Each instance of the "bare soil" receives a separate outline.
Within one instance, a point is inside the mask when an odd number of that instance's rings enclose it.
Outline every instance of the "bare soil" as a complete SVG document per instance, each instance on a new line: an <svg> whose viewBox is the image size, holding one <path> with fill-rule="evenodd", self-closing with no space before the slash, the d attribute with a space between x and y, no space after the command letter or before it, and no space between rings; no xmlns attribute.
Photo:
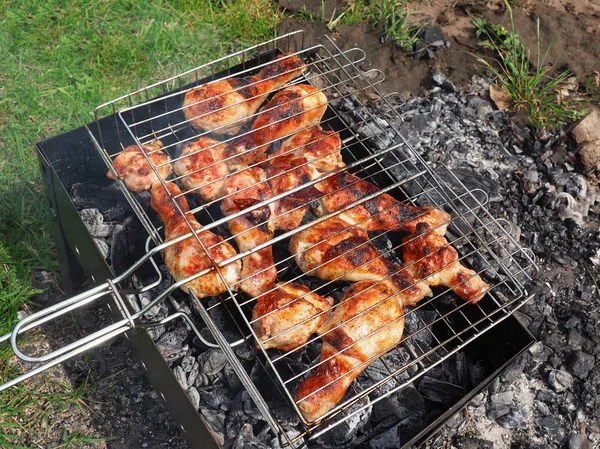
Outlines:
<svg viewBox="0 0 600 449"><path fill-rule="evenodd" d="M328 35L344 50L354 47L361 47L367 53L363 65L364 69L379 68L387 76L382 88L383 93L398 92L408 97L421 95L429 85L429 76L436 71L442 71L457 86L465 88L474 74L479 72L474 54L487 55L478 47L471 21L472 16L483 16L493 23L500 23L510 30L510 18L502 1L470 0L439 0L434 2L415 1L409 3L413 22L431 20L431 25L440 26L451 46L437 51L432 60L417 60L409 56L389 39L383 40L381 30L375 30L367 23L341 26L332 33L320 22L301 22L294 18L287 18L278 29L280 34L303 28L309 43L315 43L322 34ZM546 61L558 70L570 69L581 85L585 85L586 79L594 71L600 71L600 0L546 0L542 2L530 0L519 0L513 8L515 29L520 38L531 53L531 61L537 61L537 19L540 18L540 45L542 56L551 45ZM297 2L296 8L300 9L304 3L308 10L310 2ZM314 12L316 17L321 17L319 10Z"/></svg>

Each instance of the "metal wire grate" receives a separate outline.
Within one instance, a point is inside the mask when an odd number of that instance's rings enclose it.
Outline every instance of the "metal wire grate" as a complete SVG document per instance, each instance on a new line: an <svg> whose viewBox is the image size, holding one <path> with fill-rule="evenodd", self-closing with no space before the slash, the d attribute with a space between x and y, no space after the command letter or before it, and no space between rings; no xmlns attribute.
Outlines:
<svg viewBox="0 0 600 449"><path fill-rule="evenodd" d="M318 353L321 337L313 335L306 343L290 351L267 349L253 328L252 310L257 300L238 291L239 283L226 285L228 292L214 301L199 300L192 292L192 301L230 360L262 412L270 415L268 407L257 388L249 379L211 315L218 308L226 309L242 336L252 338L277 386L299 417L303 431L293 442L308 435L314 439L420 377L522 306L529 297L525 287L535 266L532 253L520 247L514 239L508 222L494 219L486 209L487 195L479 190L470 191L444 166L431 168L390 123L389 116L400 118L389 98L381 95L376 87L384 78L378 70L363 72L357 67L365 54L359 49L342 51L328 38L315 47L303 48L301 33L293 33L216 61L103 105L96 110L97 118L108 112L114 115L121 147L105 149L101 129L98 148L110 169L115 158L129 145L136 144L141 147L158 138L164 143L162 150L170 154L172 161L180 160L182 146L207 134L194 129L183 114L182 105L184 94L195 86L211 80L249 75L266 66L278 52L294 50L306 63L308 70L292 84L308 83L324 93L330 102L327 112L320 124L323 128L340 133L345 166L230 216L223 216L219 208L222 198L204 203L196 199L194 188L182 193L192 206L190 213L182 211L175 200L179 195L172 196L173 203L187 222L190 233L165 243L158 219L121 181L124 193L156 244L163 248L191 237L209 254L190 221L193 216L208 230L218 234L234 246L234 239L227 227L228 222L246 212L263 207L341 173L352 173L380 188L372 197L387 193L407 204L432 206L451 215L447 240L460 254L460 262L472 268L490 284L491 288L483 300L475 304L466 303L446 288L435 288L433 296L404 311L399 320L415 318L417 310L433 310L437 315L432 322L422 322L417 332L404 334L399 345L387 348L352 369L359 371L388 352L405 348L411 356L402 366L394 366L382 359L386 372L384 377L353 384L345 398L317 421L307 420L300 411L295 391L299 382L315 370L320 363L310 359L309 354ZM294 282L309 286L312 292L338 299L332 308L339 307L341 297L349 284L338 279L323 281L301 272L287 248L290 237L369 200L372 196L361 199L330 215L303 222L297 229L278 233L269 241L201 271L190 278L178 280L177 286L269 246L273 248L278 282ZM401 263L403 244L394 229L370 234L366 245L376 244L381 259ZM335 106L343 101L357 104L350 121L348 112ZM423 332L430 334L432 345L425 345L415 336ZM184 175L177 175L161 183L179 183ZM239 139L239 135L219 140L227 145ZM145 157L155 171L161 167ZM395 387L381 389L393 379ZM242 127L242 136L253 132ZM362 127L370 130L366 134L357 131ZM269 416L270 424L279 425ZM307 319L295 325L306 325ZM390 298L383 298L375 307Z"/></svg>

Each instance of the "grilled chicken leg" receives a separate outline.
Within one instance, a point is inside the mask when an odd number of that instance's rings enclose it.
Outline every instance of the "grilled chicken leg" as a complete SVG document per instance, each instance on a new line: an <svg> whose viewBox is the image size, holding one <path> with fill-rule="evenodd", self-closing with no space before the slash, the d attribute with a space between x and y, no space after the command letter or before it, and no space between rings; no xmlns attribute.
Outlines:
<svg viewBox="0 0 600 449"><path fill-rule="evenodd" d="M403 203L384 193L344 212L339 215L342 220L360 227L368 231L399 230L406 232L413 232L418 222L427 222L434 228L436 233L444 235L451 218L447 213L429 206L417 207ZM317 200L319 205L314 211L317 216L321 216L338 211L355 202L367 196L378 192L379 190L376 186L354 175L347 173L343 173L330 177L314 186L324 195Z"/></svg>
<svg viewBox="0 0 600 449"><path fill-rule="evenodd" d="M327 97L317 89L307 84L298 84L287 87L276 94L259 112L250 132L238 139L228 146L228 156L239 155L229 165L233 168L243 167L255 162L259 162L271 143L279 139L288 137L297 132L318 125L327 108Z"/></svg>
<svg viewBox="0 0 600 449"><path fill-rule="evenodd" d="M328 311L333 304L333 297L323 297L311 291L308 287L295 283L278 283L276 289L258 298L252 316L254 330L266 349L271 348L278 348L285 351L289 351L305 344L309 338L323 323L329 315Z"/></svg>
<svg viewBox="0 0 600 449"><path fill-rule="evenodd" d="M225 197L221 204L221 211L227 216L243 210L271 197L271 190L265 180L265 174L262 169L255 167L234 174L227 179L224 187ZM269 220L272 212L268 204L259 208L229 220L228 227L235 240L240 252L251 251L257 246L270 240L273 236L273 225ZM276 282L277 270L274 263L271 246L252 252L252 253L242 258L242 267L240 289L252 297L258 296L272 288Z"/></svg>
<svg viewBox="0 0 600 449"><path fill-rule="evenodd" d="M258 109L269 93L279 88L289 81L299 76L306 68L305 64L299 57L289 54L282 54L266 66L255 76L223 79L207 83L193 89L186 93L183 105L183 111L186 117L195 128L199 128L217 135L226 134L236 134Z"/></svg>
<svg viewBox="0 0 600 449"><path fill-rule="evenodd" d="M404 316L401 302L394 289L386 282L361 281L352 285L346 292L330 317L319 330L323 341L319 365L315 367L297 389L296 400L299 408L306 420L310 422L318 421L341 400L352 382L368 366L370 359L383 354L397 345L401 340L404 328Z"/></svg>
<svg viewBox="0 0 600 449"><path fill-rule="evenodd" d="M442 285L450 288L459 296L469 302L474 303L478 302L490 288L475 271L467 268L460 263L458 254L445 238L432 231L431 227L426 223L418 223L413 234L403 239L403 254L407 269L415 278L423 281L432 286Z"/></svg>
<svg viewBox="0 0 600 449"><path fill-rule="evenodd" d="M197 194L205 201L213 201L222 197L225 179L230 172L230 170L226 162L222 162L225 157L226 144L220 142L207 137L202 137L197 140L187 144L183 148L180 157L175 161L174 166L175 173L181 177L180 181L183 187L188 191L192 191Z"/></svg>
<svg viewBox="0 0 600 449"><path fill-rule="evenodd" d="M175 280L182 280L211 267L211 261L204 249L199 244L196 238L192 236L167 247L164 252L165 263ZM190 229L182 216L173 204L171 196L181 195L180 189L173 183L167 183L168 191L158 182L152 185L151 194L151 205L165 224L165 239L168 241L189 233ZM234 248L221 237L209 231L201 231L202 227L190 213L186 215L193 229L200 231L197 235L214 261L218 263L236 255ZM181 286L182 290L187 293L192 290L200 298L219 295L227 290L217 271L213 270L188 282ZM218 269L229 286L234 285L239 281L241 264L239 260ZM179 207L185 215L190 210L186 200L182 195L176 198Z"/></svg>
<svg viewBox="0 0 600 449"><path fill-rule="evenodd" d="M371 280L376 281L389 279L389 281L399 293L401 299L405 301L405 305L412 305L415 297L417 301L431 293L429 287L422 282L416 283L410 274L403 268L383 258L377 249L369 239L367 232L360 228L350 225L335 216L297 233L291 238L289 248L291 253L295 255L295 261L303 272L317 277L324 280L337 280L354 281Z"/></svg>
<svg viewBox="0 0 600 449"><path fill-rule="evenodd" d="M140 192L149 190L154 182L158 181L158 178L142 152L146 154L156 169L159 175L162 179L166 179L171 175L173 168L169 162L170 158L168 154L164 153L161 149L163 145L160 140L155 140L150 143L142 146L142 150L136 145L127 146L113 161L113 166L119 179L123 181L128 189L134 192ZM116 179L111 171L106 174L111 179Z"/></svg>

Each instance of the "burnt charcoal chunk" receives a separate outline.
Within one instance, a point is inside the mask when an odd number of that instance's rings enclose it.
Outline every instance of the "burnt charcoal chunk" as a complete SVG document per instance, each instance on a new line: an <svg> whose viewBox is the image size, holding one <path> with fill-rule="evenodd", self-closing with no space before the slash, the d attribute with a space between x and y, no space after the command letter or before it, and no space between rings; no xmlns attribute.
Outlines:
<svg viewBox="0 0 600 449"><path fill-rule="evenodd" d="M477 438L463 436L458 438L457 438L455 442L455 446L459 449L493 449L494 447L493 442Z"/></svg>
<svg viewBox="0 0 600 449"><path fill-rule="evenodd" d="M222 351L218 349L214 349L203 353L198 357L198 361L200 365L202 372L207 375L212 375L216 374L222 370L226 366L227 361L226 357Z"/></svg>
<svg viewBox="0 0 600 449"><path fill-rule="evenodd" d="M570 370L574 375L580 379L585 379L594 366L595 362L594 357L580 350L572 352L568 360L568 365Z"/></svg>
<svg viewBox="0 0 600 449"><path fill-rule="evenodd" d="M398 427L392 427L384 432L372 438L369 442L369 447L372 449L395 449L400 447L401 441L398 431Z"/></svg>
<svg viewBox="0 0 600 449"><path fill-rule="evenodd" d="M396 392L387 399L392 407L393 412L400 420L405 419L424 410L425 404L423 397L415 387L411 385L403 388Z"/></svg>
<svg viewBox="0 0 600 449"><path fill-rule="evenodd" d="M557 392L561 392L567 390L571 388L573 384L573 376L569 373L565 371L559 370L551 370L548 375L548 384Z"/></svg>
<svg viewBox="0 0 600 449"><path fill-rule="evenodd" d="M452 405L459 399L465 396L467 390L464 388L451 383L438 380L427 376L423 376L419 384L418 389L423 397L433 402L441 403L447 405Z"/></svg>
<svg viewBox="0 0 600 449"><path fill-rule="evenodd" d="M527 415L524 409L520 408L518 409L512 409L509 413L498 418L497 421L501 426L510 429L515 429L519 428L524 420L526 419Z"/></svg>

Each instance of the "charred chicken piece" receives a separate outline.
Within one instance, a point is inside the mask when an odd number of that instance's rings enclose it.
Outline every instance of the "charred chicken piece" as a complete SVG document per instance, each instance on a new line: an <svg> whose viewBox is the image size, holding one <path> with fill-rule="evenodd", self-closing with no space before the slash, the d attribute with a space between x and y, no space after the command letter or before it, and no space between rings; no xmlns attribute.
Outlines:
<svg viewBox="0 0 600 449"><path fill-rule="evenodd" d="M175 173L181 177L181 185L188 191L192 191L201 197L205 202L213 201L222 197L225 179L230 172L228 165L224 162L226 145L220 142L207 137L202 137L197 140L187 144L183 148L179 159L175 161L174 165Z"/></svg>
<svg viewBox="0 0 600 449"><path fill-rule="evenodd" d="M305 286L295 283L277 283L277 288L258 298L252 316L254 330L266 349L277 348L286 351L290 351L299 347L306 343L310 337L322 325L329 315L329 310L333 304L333 297L322 297Z"/></svg>
<svg viewBox="0 0 600 449"><path fill-rule="evenodd" d="M162 151L163 143L159 140L154 140L150 143L142 146L142 150L138 145L132 145L125 148L114 160L112 164L117 174L118 178L124 182L128 190L135 192L140 192L149 190L154 182L158 181L158 178L142 152L143 151L148 157L157 170L159 176L163 179L168 178L172 173L173 169L170 163L170 159L169 155ZM108 171L107 176L111 179L116 179L111 171Z"/></svg>
<svg viewBox="0 0 600 449"><path fill-rule="evenodd" d="M477 303L490 288L475 271L467 268L460 263L458 253L448 242L445 238L432 231L430 225L426 223L418 223L413 234L403 239L403 254L407 269L414 278L421 280L432 286L444 286L452 289L458 296L471 303Z"/></svg>
<svg viewBox="0 0 600 449"><path fill-rule="evenodd" d="M228 157L237 156L230 162L230 167L235 168L246 167L251 163L260 162L271 143L282 138L286 138L297 132L317 125L325 113L327 106L327 97L317 89L307 84L298 84L287 87L276 94L259 112L250 132L228 146Z"/></svg>
<svg viewBox="0 0 600 449"><path fill-rule="evenodd" d="M341 148L341 140L339 134L335 132L323 130L320 126L316 126L297 133L283 142L279 149L273 153L273 157L280 155L293 155L297 157L305 157L312 167L322 173L330 172L345 166L340 152Z"/></svg>
<svg viewBox="0 0 600 449"><path fill-rule="evenodd" d="M369 239L367 232L360 228L350 225L339 218L334 217L316 224L296 234L291 238L289 248L291 253L295 255L295 261L304 273L326 280L360 281L365 280L389 280L396 290L400 291L400 298L410 303L416 298L421 299L431 292L425 283L416 283L409 273L401 267L383 258L377 249Z"/></svg>
<svg viewBox="0 0 600 449"><path fill-rule="evenodd" d="M250 119L270 93L302 74L306 67L303 61L297 56L290 54L282 54L266 66L255 76L240 78L229 78L207 83L197 87L186 93L183 105L183 111L186 117L194 127L211 132L216 135L227 134L236 134L245 123Z"/></svg>
<svg viewBox="0 0 600 449"><path fill-rule="evenodd" d="M418 207L403 203L384 193L344 212L339 215L340 219L369 231L399 230L405 232L412 233L419 222L425 222L431 225L439 235L444 235L451 218L447 213L429 206ZM314 186L324 195L317 200L318 206L314 211L317 216L321 216L341 210L347 206L369 195L377 193L380 189L374 185L354 175L347 173L343 173L330 177Z"/></svg>
<svg viewBox="0 0 600 449"><path fill-rule="evenodd" d="M165 264L174 278L178 280L184 279L212 266L209 256L217 263L224 261L236 255L234 248L221 237L209 231L201 231L202 227L191 214L186 199L182 196L178 196L175 200L194 230L199 231L197 235L204 246L208 251L208 255L193 235L181 241L168 246L164 251ZM155 183L151 190L151 205L165 225L165 240L168 241L189 233L190 229L184 219L175 206L171 198L181 194L180 189L173 183L167 183L168 193L160 183ZM194 279L181 286L182 290L187 293L192 290L200 298L218 295L225 292L226 288L217 271L218 269L229 286L236 284L240 280L241 262L238 260Z"/></svg>
<svg viewBox="0 0 600 449"><path fill-rule="evenodd" d="M265 181L266 175L262 169L255 167L231 175L225 183L224 189L225 197L221 204L221 210L226 217L272 197L269 185ZM234 237L240 252L250 251L273 238L273 225L269 220L272 212L268 204L227 221L229 230ZM252 297L258 296L271 289L276 282L277 272L273 259L272 248L269 246L252 253L242 258L242 267L240 289Z"/></svg>
<svg viewBox="0 0 600 449"><path fill-rule="evenodd" d="M342 399L352 382L368 365L371 358L381 355L393 348L401 341L404 328L404 316L401 302L392 286L386 282L361 281L350 286L330 317L319 330L323 341L319 365L312 370L304 381L300 383L296 393L296 401L301 412L307 421L312 422L318 421Z"/></svg>

